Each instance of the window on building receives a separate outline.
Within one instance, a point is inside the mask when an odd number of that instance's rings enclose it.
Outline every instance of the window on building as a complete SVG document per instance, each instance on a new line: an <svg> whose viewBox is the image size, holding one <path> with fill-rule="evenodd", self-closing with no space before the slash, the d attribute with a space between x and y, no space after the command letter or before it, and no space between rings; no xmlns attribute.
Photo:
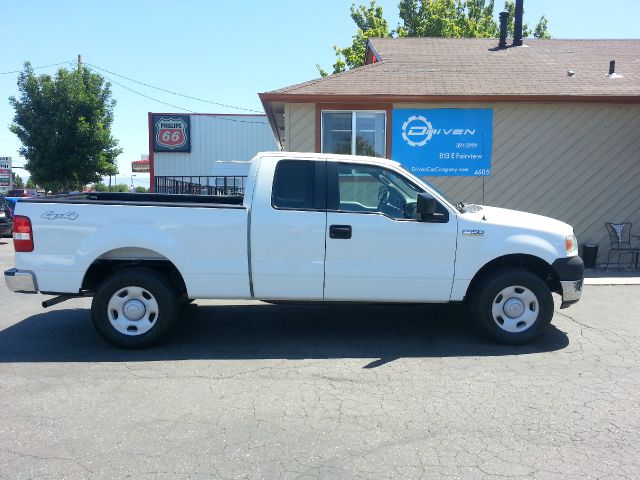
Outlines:
<svg viewBox="0 0 640 480"><path fill-rule="evenodd" d="M379 157L385 157L386 151L386 112L382 111L322 111L322 152L329 153L360 155Z"/></svg>

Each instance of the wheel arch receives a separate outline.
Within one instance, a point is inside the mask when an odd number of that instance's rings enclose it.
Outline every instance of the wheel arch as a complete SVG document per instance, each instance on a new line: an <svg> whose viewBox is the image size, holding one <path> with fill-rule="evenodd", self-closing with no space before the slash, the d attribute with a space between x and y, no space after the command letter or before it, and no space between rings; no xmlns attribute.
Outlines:
<svg viewBox="0 0 640 480"><path fill-rule="evenodd" d="M486 276L496 271L508 268L518 268L528 270L546 282L551 291L558 293L562 290L558 280L555 276L551 265L543 259L534 255L526 254L508 254L491 260L478 270L472 279L467 289L465 299L469 298L471 294L475 291L480 281Z"/></svg>
<svg viewBox="0 0 640 480"><path fill-rule="evenodd" d="M137 267L145 267L156 271L162 274L170 280L172 286L175 288L179 295L187 295L187 288L183 277L179 270L173 262L162 254L150 249L134 247L136 248L116 248L103 253L94 260L86 270L82 280L81 289L89 291L95 291L100 283L106 278L112 274L123 269Z"/></svg>

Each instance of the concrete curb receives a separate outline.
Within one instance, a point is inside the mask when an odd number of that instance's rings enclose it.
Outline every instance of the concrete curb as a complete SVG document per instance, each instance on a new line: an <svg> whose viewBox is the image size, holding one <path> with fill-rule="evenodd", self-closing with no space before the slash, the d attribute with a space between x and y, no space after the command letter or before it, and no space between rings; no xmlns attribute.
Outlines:
<svg viewBox="0 0 640 480"><path fill-rule="evenodd" d="M597 285L601 286L606 285L640 285L640 277L596 277L592 278L584 278L584 285Z"/></svg>

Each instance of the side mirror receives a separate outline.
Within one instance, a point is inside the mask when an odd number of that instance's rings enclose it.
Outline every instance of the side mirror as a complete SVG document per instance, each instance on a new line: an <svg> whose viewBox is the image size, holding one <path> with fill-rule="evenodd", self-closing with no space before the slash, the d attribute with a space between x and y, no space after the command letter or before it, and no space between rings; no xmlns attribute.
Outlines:
<svg viewBox="0 0 640 480"><path fill-rule="evenodd" d="M432 196L427 193L419 193L417 199L416 212L419 218L423 216L432 216L436 211L437 202Z"/></svg>

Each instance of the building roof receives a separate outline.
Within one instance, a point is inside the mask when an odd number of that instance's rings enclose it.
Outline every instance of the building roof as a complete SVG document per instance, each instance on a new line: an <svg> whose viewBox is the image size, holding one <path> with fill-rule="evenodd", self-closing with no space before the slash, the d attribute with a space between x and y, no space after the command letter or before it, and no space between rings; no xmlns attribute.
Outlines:
<svg viewBox="0 0 640 480"><path fill-rule="evenodd" d="M588 97L636 97L640 96L640 40L550 40L526 39L525 46L497 49L497 39L398 38L370 39L369 47L380 61L337 74L268 92L265 96L289 96L293 102L296 96L401 96L508 97L555 97L559 96ZM617 77L611 78L608 74L610 60L615 60ZM568 71L576 72L570 77Z"/></svg>
<svg viewBox="0 0 640 480"><path fill-rule="evenodd" d="M498 39L398 38L369 39L366 55L368 64L348 71L259 94L276 136L283 146L284 122L282 116L285 103L303 102L318 103L447 102L479 102L483 101L640 103L640 39L611 40L525 39L525 46L497 49ZM615 75L608 75L610 60L615 60Z"/></svg>

